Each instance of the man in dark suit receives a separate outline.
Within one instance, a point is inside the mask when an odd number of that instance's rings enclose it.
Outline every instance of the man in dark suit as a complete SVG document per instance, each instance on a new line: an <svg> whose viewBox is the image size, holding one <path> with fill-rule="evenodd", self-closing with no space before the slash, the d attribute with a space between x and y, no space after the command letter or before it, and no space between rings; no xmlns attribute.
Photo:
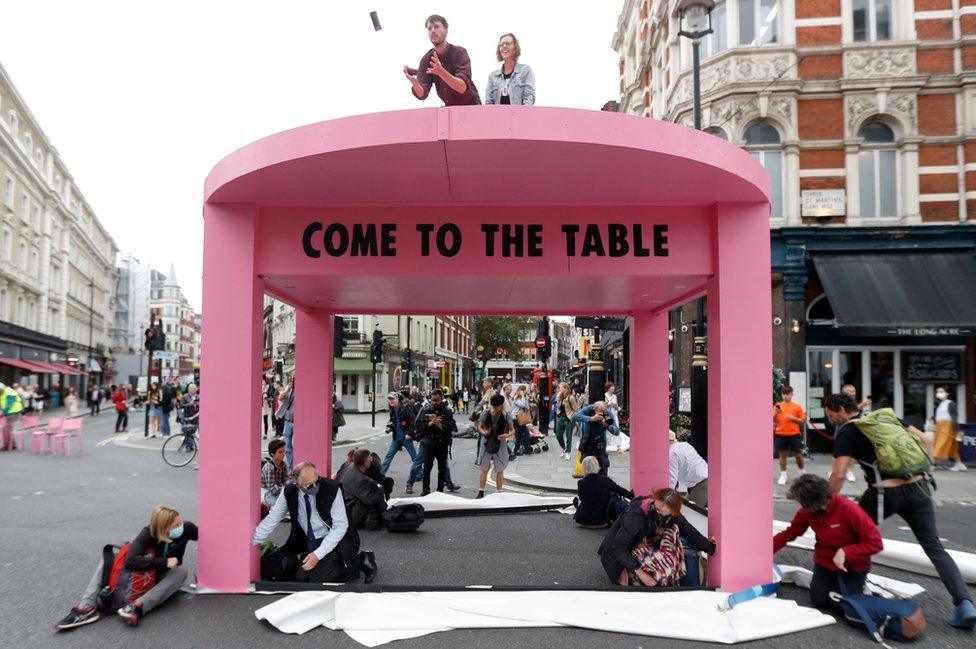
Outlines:
<svg viewBox="0 0 976 649"><path fill-rule="evenodd" d="M373 552L360 552L360 540L355 527L349 524L341 488L338 482L318 475L315 465L309 462L301 462L291 472L292 481L286 485L268 515L256 528L252 539L253 545L260 545L269 539L277 526L286 516L290 516L291 530L288 539L283 547L263 557L261 562L262 578L274 581L288 581L330 583L356 581L361 573L370 584L378 573Z"/></svg>

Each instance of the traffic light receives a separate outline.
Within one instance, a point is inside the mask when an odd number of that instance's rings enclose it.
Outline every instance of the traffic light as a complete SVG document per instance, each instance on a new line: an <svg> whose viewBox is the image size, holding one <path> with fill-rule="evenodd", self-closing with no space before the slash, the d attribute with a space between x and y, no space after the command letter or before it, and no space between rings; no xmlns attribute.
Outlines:
<svg viewBox="0 0 976 649"><path fill-rule="evenodd" d="M372 363L381 363L383 360L382 356L384 343L383 334L381 330L377 328L373 333L373 339L370 350L370 358Z"/></svg>
<svg viewBox="0 0 976 649"><path fill-rule="evenodd" d="M334 316L334 358L341 358L343 355L345 345L345 341L343 329L343 318L340 316Z"/></svg>
<svg viewBox="0 0 976 649"><path fill-rule="evenodd" d="M405 368L409 370L411 366L412 360L412 349L405 349L403 356L404 364Z"/></svg>
<svg viewBox="0 0 976 649"><path fill-rule="evenodd" d="M196 366L193 370L194 381L195 385L199 388L200 386L200 368Z"/></svg>
<svg viewBox="0 0 976 649"><path fill-rule="evenodd" d="M156 330L152 327L150 327L145 330L145 344L144 342L145 349L152 351L156 351L155 342Z"/></svg>
<svg viewBox="0 0 976 649"><path fill-rule="evenodd" d="M165 350L165 336L163 332L163 328L161 322L157 322L145 330L145 341L144 345L147 350L152 351L161 351Z"/></svg>

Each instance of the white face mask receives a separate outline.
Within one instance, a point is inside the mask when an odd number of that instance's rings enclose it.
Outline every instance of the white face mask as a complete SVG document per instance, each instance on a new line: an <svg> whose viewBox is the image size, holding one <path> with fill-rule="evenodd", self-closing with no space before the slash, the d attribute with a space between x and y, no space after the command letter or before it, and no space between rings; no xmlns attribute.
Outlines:
<svg viewBox="0 0 976 649"><path fill-rule="evenodd" d="M938 391L937 393L936 391L936 398L941 401L946 399L948 398L948 394L947 393L942 391Z"/></svg>

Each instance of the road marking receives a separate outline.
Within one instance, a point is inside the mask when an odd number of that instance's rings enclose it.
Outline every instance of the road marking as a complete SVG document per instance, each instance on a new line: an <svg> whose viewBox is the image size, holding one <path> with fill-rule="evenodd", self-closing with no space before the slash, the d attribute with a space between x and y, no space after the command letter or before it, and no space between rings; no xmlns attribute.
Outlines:
<svg viewBox="0 0 976 649"><path fill-rule="evenodd" d="M20 496L12 496L11 499L14 500L22 499L24 497Z"/></svg>
<svg viewBox="0 0 976 649"><path fill-rule="evenodd" d="M32 493L34 494L32 495L42 495L46 492L42 491L37 491Z"/></svg>

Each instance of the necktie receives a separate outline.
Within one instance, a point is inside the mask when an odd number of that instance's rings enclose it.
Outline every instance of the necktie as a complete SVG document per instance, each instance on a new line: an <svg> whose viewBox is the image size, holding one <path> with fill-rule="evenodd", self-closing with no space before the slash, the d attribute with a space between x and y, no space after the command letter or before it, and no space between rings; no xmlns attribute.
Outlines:
<svg viewBox="0 0 976 649"><path fill-rule="evenodd" d="M310 495L305 494L305 500L307 515L306 538L307 536L308 551L311 552L315 550L317 546L315 537L312 528L312 507Z"/></svg>

